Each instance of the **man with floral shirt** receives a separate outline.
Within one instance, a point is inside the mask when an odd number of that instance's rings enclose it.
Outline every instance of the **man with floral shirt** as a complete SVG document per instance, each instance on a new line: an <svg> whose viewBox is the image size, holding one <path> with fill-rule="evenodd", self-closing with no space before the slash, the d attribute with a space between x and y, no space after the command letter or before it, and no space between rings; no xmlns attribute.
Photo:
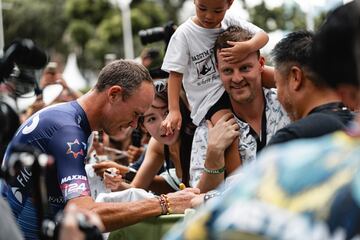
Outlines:
<svg viewBox="0 0 360 240"><path fill-rule="evenodd" d="M235 118L240 128L239 143L239 149L243 163L247 163L254 160L257 152L261 150L268 142L274 133L289 123L290 121L277 99L277 95L275 89L262 89L261 74L264 68L265 59L261 56L259 51L255 51L244 59L237 63L230 63L226 61L226 57L221 54L221 49L230 47L227 41L245 41L251 38L252 34L247 30L240 27L231 26L219 36L215 44L215 48L219 73L225 89L229 96ZM201 192L205 192L215 188L224 180L224 161L218 160L224 156L215 156L211 154L212 148L208 148L207 135L208 129L204 121L195 132L193 143L190 167L190 185L196 187L200 188Z"/></svg>

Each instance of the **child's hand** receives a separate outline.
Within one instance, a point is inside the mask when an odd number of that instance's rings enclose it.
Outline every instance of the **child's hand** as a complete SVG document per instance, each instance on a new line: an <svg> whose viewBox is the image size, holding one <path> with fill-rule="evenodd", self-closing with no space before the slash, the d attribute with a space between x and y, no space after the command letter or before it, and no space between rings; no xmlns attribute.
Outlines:
<svg viewBox="0 0 360 240"><path fill-rule="evenodd" d="M163 130L165 135L169 135L173 134L175 129L180 130L182 121L182 119L180 111L170 111L165 120L162 122L161 126L161 130Z"/></svg>
<svg viewBox="0 0 360 240"><path fill-rule="evenodd" d="M232 64L240 62L248 56L250 52L250 48L247 42L236 42L228 41L227 43L233 47L225 48L221 49L220 55L223 57L224 61L228 62Z"/></svg>

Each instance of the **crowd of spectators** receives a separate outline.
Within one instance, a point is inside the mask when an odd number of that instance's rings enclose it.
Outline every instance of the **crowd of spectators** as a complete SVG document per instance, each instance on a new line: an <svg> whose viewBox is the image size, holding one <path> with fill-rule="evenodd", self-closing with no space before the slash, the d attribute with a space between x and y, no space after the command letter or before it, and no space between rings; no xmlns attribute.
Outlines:
<svg viewBox="0 0 360 240"><path fill-rule="evenodd" d="M29 147L36 153L45 153L49 160L44 179L47 191L47 218L54 219L56 214L65 210L60 239L84 239L84 234L73 224L79 211L97 229L108 232L165 214L183 213L190 208L197 209L194 217L182 222L167 235L166 239L239 239L253 236L274 239L349 239L360 237L360 218L358 194L360 119L357 112L360 104L360 0L355 0L332 10L318 31L314 32L303 30L290 33L277 43L271 53L272 67L266 66L261 50L268 40L267 34L256 26L226 13L234 0L195 0L196 14L177 28L169 43L162 69L170 74L168 79L154 79L146 67L151 65L152 58L159 55L158 51L145 49L141 57L142 62L130 60L113 60L103 67L94 86L84 94L68 87L55 63L51 62L45 67L39 82L40 91L34 103L19 116L11 136L6 135L7 146L2 165L3 170L13 164L12 156L20 145ZM38 192L34 190L34 167L22 166L11 180L1 182L1 207L12 228L0 229L0 233L19 239L37 239L42 235ZM46 89L55 85L60 89L49 101L45 101ZM1 98L11 110L11 104L4 100L8 92Z"/></svg>

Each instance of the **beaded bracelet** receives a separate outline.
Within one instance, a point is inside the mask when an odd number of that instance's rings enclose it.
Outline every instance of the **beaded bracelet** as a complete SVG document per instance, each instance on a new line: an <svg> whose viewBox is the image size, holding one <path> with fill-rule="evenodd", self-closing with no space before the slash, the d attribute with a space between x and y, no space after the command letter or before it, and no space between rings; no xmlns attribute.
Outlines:
<svg viewBox="0 0 360 240"><path fill-rule="evenodd" d="M162 194L161 193L160 198L163 198L166 204L167 211L166 214L171 214L172 212L169 200L167 195L166 194Z"/></svg>
<svg viewBox="0 0 360 240"><path fill-rule="evenodd" d="M208 173L209 174L220 174L224 172L225 170L225 166L219 169L212 170L207 168L204 166L204 172Z"/></svg>
<svg viewBox="0 0 360 240"><path fill-rule="evenodd" d="M159 197L155 197L158 199L162 210L161 215L170 214L172 213L171 206L170 208L170 203L167 195L165 194L161 194Z"/></svg>
<svg viewBox="0 0 360 240"><path fill-rule="evenodd" d="M161 211L161 215L163 215L167 214L168 210L167 211L166 200L164 198L160 197L157 196L156 198L158 199L161 207L162 213Z"/></svg>

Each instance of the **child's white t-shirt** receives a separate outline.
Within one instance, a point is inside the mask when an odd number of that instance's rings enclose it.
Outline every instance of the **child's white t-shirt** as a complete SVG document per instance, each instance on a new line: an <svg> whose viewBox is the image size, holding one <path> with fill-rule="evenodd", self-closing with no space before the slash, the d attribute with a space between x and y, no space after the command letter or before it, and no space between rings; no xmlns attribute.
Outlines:
<svg viewBox="0 0 360 240"><path fill-rule="evenodd" d="M179 26L171 38L163 61L162 70L169 72L172 71L183 74L183 84L191 109L191 117L196 126L202 121L208 111L218 100L224 92L224 89L215 64L215 57L213 51L214 44L218 35L224 30L230 26L235 25L240 26L249 30L254 33L262 30L256 26L232 14L227 13L224 18L221 24L221 28L213 29L206 29L195 24L191 18Z"/></svg>

